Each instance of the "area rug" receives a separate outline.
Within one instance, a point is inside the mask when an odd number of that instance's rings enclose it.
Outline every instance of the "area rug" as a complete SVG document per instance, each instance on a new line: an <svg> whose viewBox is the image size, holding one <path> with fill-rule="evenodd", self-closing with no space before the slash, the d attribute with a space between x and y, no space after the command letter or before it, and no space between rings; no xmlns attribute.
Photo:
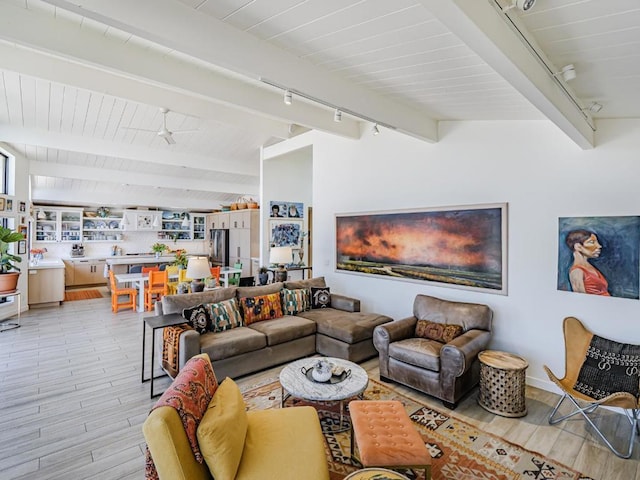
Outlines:
<svg viewBox="0 0 640 480"><path fill-rule="evenodd" d="M433 409L400 394L371 378L363 398L371 400L400 400L423 439L432 456L432 480L594 480L566 466L493 435L482 431L451 414ZM350 458L350 431L339 433L325 433L327 457L332 480L340 480L361 466L353 464ZM249 389L243 395L249 409L281 408L281 385L276 381ZM323 429L339 424L339 403L312 403L318 410ZM401 471L411 479L423 479L423 472ZM289 398L286 405L300 405L309 403Z"/></svg>
<svg viewBox="0 0 640 480"><path fill-rule="evenodd" d="M86 290L74 290L66 291L65 294L64 301L73 301L93 299L99 298L103 298L102 294L99 290L95 289L90 289Z"/></svg>

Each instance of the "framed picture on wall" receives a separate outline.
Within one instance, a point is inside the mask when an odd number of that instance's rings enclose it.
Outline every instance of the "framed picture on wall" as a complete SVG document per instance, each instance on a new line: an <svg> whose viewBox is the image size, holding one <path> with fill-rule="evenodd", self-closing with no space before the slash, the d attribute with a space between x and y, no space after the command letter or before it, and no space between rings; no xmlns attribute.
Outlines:
<svg viewBox="0 0 640 480"><path fill-rule="evenodd" d="M27 237L28 229L26 225L20 225L17 230L20 233L25 237L25 240Z"/></svg>
<svg viewBox="0 0 640 480"><path fill-rule="evenodd" d="M270 246L288 246L296 248L300 248L301 246L303 222L296 220L269 220L270 232Z"/></svg>
<svg viewBox="0 0 640 480"><path fill-rule="evenodd" d="M22 240L18 242L18 255L22 255L27 253L27 249L26 246L27 244L26 240Z"/></svg>
<svg viewBox="0 0 640 480"><path fill-rule="evenodd" d="M341 272L378 276L384 276L388 279L431 283L435 285L482 291L507 295L507 203L452 207L441 207L416 210L391 211L351 214L336 214L336 269Z"/></svg>
<svg viewBox="0 0 640 480"><path fill-rule="evenodd" d="M6 201L6 205L5 210L8 211L13 211L13 200L11 199L7 199Z"/></svg>
<svg viewBox="0 0 640 480"><path fill-rule="evenodd" d="M5 209L6 203L6 199L4 197L0 197L0 211L4 211Z"/></svg>
<svg viewBox="0 0 640 480"><path fill-rule="evenodd" d="M26 212L26 203L21 201L20 203L19 201L19 212Z"/></svg>

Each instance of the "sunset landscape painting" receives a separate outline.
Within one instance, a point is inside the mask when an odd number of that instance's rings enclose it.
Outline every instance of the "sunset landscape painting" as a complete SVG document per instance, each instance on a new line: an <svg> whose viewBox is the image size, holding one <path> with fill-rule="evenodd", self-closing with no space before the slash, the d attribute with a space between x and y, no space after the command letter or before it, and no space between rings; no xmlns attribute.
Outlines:
<svg viewBox="0 0 640 480"><path fill-rule="evenodd" d="M401 211L336 215L336 268L340 271L385 276L403 280L433 282L451 287L487 290L491 293L506 294L506 275L507 203L498 204Z"/></svg>

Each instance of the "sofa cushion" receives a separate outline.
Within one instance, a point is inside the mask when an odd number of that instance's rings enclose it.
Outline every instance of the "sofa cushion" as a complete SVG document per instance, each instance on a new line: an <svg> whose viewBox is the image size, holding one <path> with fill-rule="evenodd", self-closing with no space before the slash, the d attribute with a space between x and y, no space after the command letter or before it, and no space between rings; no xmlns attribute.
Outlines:
<svg viewBox="0 0 640 480"><path fill-rule="evenodd" d="M226 378L220 385L214 395L207 409L197 430L198 442L205 460L213 477L223 479L234 479L240 463L244 447L248 424L247 415L244 401L239 388L232 379Z"/></svg>
<svg viewBox="0 0 640 480"><path fill-rule="evenodd" d="M266 347L266 337L261 333L246 327L239 327L227 331L215 333L210 332L200 336L200 349L201 353L207 353L212 361L223 359L230 357L257 350Z"/></svg>
<svg viewBox="0 0 640 480"><path fill-rule="evenodd" d="M240 299L248 297L262 296L274 293L279 293L282 289L284 285L282 282L278 282L274 283L260 286L244 287L239 287L237 290L237 298Z"/></svg>
<svg viewBox="0 0 640 480"><path fill-rule="evenodd" d="M291 290L284 287L281 292L282 298L282 307L284 315L296 315L299 313L310 309L310 289L295 289Z"/></svg>
<svg viewBox="0 0 640 480"><path fill-rule="evenodd" d="M283 286L288 289L295 289L317 287L322 288L326 287L325 277L317 277L309 279L292 281L286 281Z"/></svg>
<svg viewBox="0 0 640 480"><path fill-rule="evenodd" d="M461 325L456 325L433 322L426 320L418 320L416 324L415 333L416 337L424 338L437 341L443 343L448 343L465 332Z"/></svg>
<svg viewBox="0 0 640 480"><path fill-rule="evenodd" d="M181 314L183 309L192 307L200 304L211 303L215 303L235 297L237 287L230 287L201 292L188 294L166 295L162 297L162 313L165 315L176 313Z"/></svg>
<svg viewBox="0 0 640 480"><path fill-rule="evenodd" d="M242 307L245 326L257 322L281 317L283 316L280 292L253 297L245 297L240 299L240 303Z"/></svg>
<svg viewBox="0 0 640 480"><path fill-rule="evenodd" d="M243 322L241 314L238 308L236 298L231 299L216 303L211 303L206 305L210 322L210 331L215 332L220 332L238 327L243 326Z"/></svg>
<svg viewBox="0 0 640 480"><path fill-rule="evenodd" d="M310 287L311 295L311 308L314 309L322 308L326 308L331 306L331 296L329 287Z"/></svg>
<svg viewBox="0 0 640 480"><path fill-rule="evenodd" d="M211 320L208 308L204 305L200 304L190 308L183 308L182 315L192 328L201 334L205 333L211 329Z"/></svg>
<svg viewBox="0 0 640 480"><path fill-rule="evenodd" d="M389 346L389 356L399 361L436 372L440 371L440 351L443 345L442 343L422 338L415 337L393 342Z"/></svg>
<svg viewBox="0 0 640 480"><path fill-rule="evenodd" d="M310 320L296 316L287 315L283 317L271 320L258 322L251 325L250 328L255 330L265 335L267 339L267 344L271 346L287 342L299 338L314 334L316 331L316 323Z"/></svg>
<svg viewBox="0 0 640 480"><path fill-rule="evenodd" d="M351 344L372 338L373 334L373 329L378 325L392 321L390 317L373 313L349 312L334 309L330 308L317 309L299 313L298 316L314 321L316 324L316 332L345 342Z"/></svg>

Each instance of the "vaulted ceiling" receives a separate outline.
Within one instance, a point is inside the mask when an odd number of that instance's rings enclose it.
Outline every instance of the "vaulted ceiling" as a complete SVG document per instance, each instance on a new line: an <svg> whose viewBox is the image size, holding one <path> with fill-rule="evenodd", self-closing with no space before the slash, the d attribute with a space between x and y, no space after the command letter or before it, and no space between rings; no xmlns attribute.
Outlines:
<svg viewBox="0 0 640 480"><path fill-rule="evenodd" d="M439 120L513 120L550 119L580 148L593 148L597 118L640 118L640 4L635 0L539 0L527 13L511 6L511 0L71 0L0 0L0 141L29 160L33 201L85 205L129 205L210 210L242 196L258 197L260 148L313 128L356 140L378 122L381 130L394 129L427 142L437 142ZM164 125L160 107L170 109L165 122L176 143L171 145L155 133ZM575 66L576 78L567 82L556 72L569 63ZM285 89L292 91L292 105L282 102ZM594 101L604 106L598 113L587 110ZM343 111L342 122L334 122L334 109Z"/></svg>

